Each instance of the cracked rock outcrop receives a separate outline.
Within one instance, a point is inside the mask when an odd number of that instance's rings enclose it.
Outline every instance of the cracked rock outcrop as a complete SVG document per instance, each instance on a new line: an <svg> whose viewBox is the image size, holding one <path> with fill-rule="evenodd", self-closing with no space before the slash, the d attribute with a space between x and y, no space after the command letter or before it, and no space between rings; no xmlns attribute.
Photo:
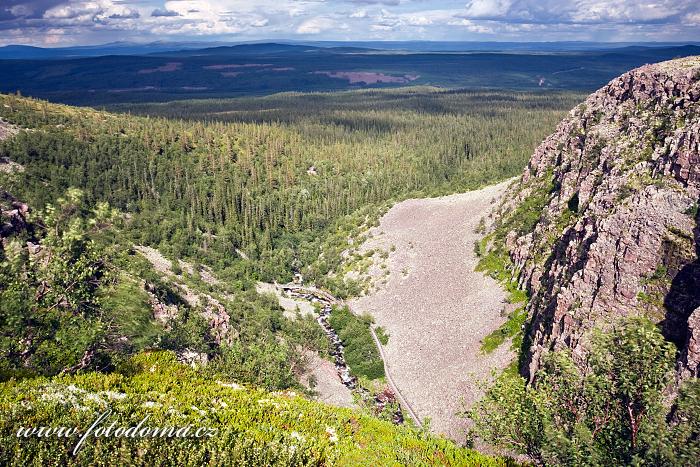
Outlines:
<svg viewBox="0 0 700 467"><path fill-rule="evenodd" d="M538 368L543 352L568 346L579 359L584 355L590 328L608 323L622 316L642 314L659 323L666 338L676 344L680 352L677 367L679 379L698 375L700 368L700 238L698 203L700 199L700 57L690 57L637 68L615 79L581 103L535 151L519 183L514 186L509 202L500 208L503 217L530 202L539 217L525 229L511 231L506 237L505 246L518 274L520 284L530 292L530 324L526 341L528 348L522 372L530 378Z"/></svg>
<svg viewBox="0 0 700 467"><path fill-rule="evenodd" d="M29 223L27 219L29 211L28 206L18 200L8 192L0 189L0 249L4 246L5 240L29 228Z"/></svg>

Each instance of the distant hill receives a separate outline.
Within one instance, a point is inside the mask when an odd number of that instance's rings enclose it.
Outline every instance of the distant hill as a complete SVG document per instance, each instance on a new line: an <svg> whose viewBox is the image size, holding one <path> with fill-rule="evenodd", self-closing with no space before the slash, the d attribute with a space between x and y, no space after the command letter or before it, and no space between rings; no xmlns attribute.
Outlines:
<svg viewBox="0 0 700 467"><path fill-rule="evenodd" d="M217 49L236 48L241 52L245 50L266 53L270 51L291 51L293 47L330 48L336 51L355 52L369 49L389 51L434 52L563 52L621 50L625 48L646 49L677 47L683 45L700 45L700 42L686 43L659 42L647 43L566 41L554 42L506 42L484 41L289 41L263 41L242 43L220 42L171 42L159 41L147 43L139 43L122 41L97 45L45 48L25 45L9 45L0 47L0 59L58 59L112 55L143 55L182 51L213 51Z"/></svg>
<svg viewBox="0 0 700 467"><path fill-rule="evenodd" d="M48 48L20 45L11 45L0 47L0 59L60 59L82 57L93 57L109 55L139 55L169 51L206 48L224 44L216 43L186 42L155 42L143 44L128 42L115 42L100 45Z"/></svg>
<svg viewBox="0 0 700 467"><path fill-rule="evenodd" d="M130 102L147 102L273 94L288 91L329 91L349 89L419 85L469 89L560 90L592 91L619 74L647 63L700 54L700 47L696 45L661 47L632 45L624 47L595 49L595 45L572 44L550 43L538 44L539 50L516 50L516 47L535 47L535 44L472 43L472 51L423 51L424 43L415 46L415 50L388 50L390 46L414 47L413 43L323 43L325 47L296 43L253 43L202 48L192 43L172 44L164 43L144 44L115 43L103 46L50 49L11 45L0 50L0 92L23 94L77 105L100 105ZM501 47L501 51L480 51L476 48ZM467 48L468 43L454 43L455 47Z"/></svg>
<svg viewBox="0 0 700 467"><path fill-rule="evenodd" d="M249 55L286 54L321 51L325 49L315 46L290 44L270 43L257 43L254 44L223 45L198 49L182 49L175 51L162 51L159 55L178 56L200 56Z"/></svg>

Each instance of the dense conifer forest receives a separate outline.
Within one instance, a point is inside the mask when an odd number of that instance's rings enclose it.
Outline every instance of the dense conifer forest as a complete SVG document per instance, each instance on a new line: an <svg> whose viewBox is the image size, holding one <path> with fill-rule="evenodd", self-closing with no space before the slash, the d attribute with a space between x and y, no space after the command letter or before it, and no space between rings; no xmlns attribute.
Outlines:
<svg viewBox="0 0 700 467"><path fill-rule="evenodd" d="M26 166L26 171L9 187L17 196L35 206L42 206L72 187L84 189L87 203L103 201L131 215L128 231L135 242L158 247L170 257L198 258L234 277L288 280L293 269L316 264L308 273L315 277L334 267L336 258L317 259L324 236L355 225L357 215L366 216L387 201L410 196L436 195L474 188L517 175L533 149L579 97L574 94L459 92L427 88L330 94L286 94L257 99L187 102L135 107L138 112L159 116L136 117L62 106L10 96L1 97L0 117L22 128L30 128L0 146L0 155ZM242 253L253 261L239 261Z"/></svg>

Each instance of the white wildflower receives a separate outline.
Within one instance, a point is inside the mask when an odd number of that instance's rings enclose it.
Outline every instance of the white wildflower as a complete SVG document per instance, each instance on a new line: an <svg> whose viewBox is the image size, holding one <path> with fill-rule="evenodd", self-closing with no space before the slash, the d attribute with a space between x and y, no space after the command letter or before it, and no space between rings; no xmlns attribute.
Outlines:
<svg viewBox="0 0 700 467"><path fill-rule="evenodd" d="M326 426L326 432L329 436L329 440L334 443L338 443L338 438L336 432L334 428L329 426Z"/></svg>
<svg viewBox="0 0 700 467"><path fill-rule="evenodd" d="M279 408L280 406L281 405L277 402L271 399L260 399L256 402L260 405L271 405L275 407L275 408Z"/></svg>
<svg viewBox="0 0 700 467"><path fill-rule="evenodd" d="M92 393L88 393L83 396L84 401L91 402L97 405L102 406L106 406L107 402L102 399L98 394Z"/></svg>
<svg viewBox="0 0 700 467"><path fill-rule="evenodd" d="M122 400L126 398L128 394L107 390L109 391L103 391L99 394L106 396L109 400Z"/></svg>
<svg viewBox="0 0 700 467"><path fill-rule="evenodd" d="M239 390L240 389L244 389L243 386L240 385L234 382L230 382L228 383L220 381L216 381L220 386L227 387L233 389Z"/></svg>

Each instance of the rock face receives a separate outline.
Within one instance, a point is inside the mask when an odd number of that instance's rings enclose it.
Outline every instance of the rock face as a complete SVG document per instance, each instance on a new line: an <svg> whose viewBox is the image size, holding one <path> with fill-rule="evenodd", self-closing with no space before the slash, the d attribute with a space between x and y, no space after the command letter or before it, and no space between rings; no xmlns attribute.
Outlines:
<svg viewBox="0 0 700 467"><path fill-rule="evenodd" d="M201 310L201 314L208 322L214 339L217 344L225 342L230 344L236 336L236 332L230 326L230 316L222 303L210 295L193 289L182 281L180 276L172 273L172 262L164 257L159 251L153 248L141 245L133 247L151 263L155 270L171 280L174 287L184 301L190 306ZM149 294L154 318L162 324L166 324L180 313L174 303L165 303L156 296L155 289L152 284L146 284L146 290ZM218 283L217 279L211 275L210 271L206 271L202 276L205 281L211 285ZM195 273L192 265L178 259L179 264L191 274Z"/></svg>
<svg viewBox="0 0 700 467"><path fill-rule="evenodd" d="M0 157L0 173L6 173L21 172L25 169L23 166L12 161L5 157ZM18 130L15 126L9 124L0 119L0 142L4 139L8 138L16 134Z"/></svg>
<svg viewBox="0 0 700 467"><path fill-rule="evenodd" d="M0 250L6 239L28 229L29 225L27 218L29 211L27 204L21 202L9 193L0 189Z"/></svg>
<svg viewBox="0 0 700 467"><path fill-rule="evenodd" d="M507 216L519 206L533 205L539 216L533 226L508 233L505 244L522 284L531 294L528 338L529 348L522 372L531 378L539 366L541 356L546 350L570 347L578 358L585 354L587 331L623 316L644 314L660 324L665 336L679 347L678 374L680 380L700 373L700 227L698 205L700 198L700 56L643 66L615 79L578 105L534 153L508 204L501 207L501 216Z"/></svg>

